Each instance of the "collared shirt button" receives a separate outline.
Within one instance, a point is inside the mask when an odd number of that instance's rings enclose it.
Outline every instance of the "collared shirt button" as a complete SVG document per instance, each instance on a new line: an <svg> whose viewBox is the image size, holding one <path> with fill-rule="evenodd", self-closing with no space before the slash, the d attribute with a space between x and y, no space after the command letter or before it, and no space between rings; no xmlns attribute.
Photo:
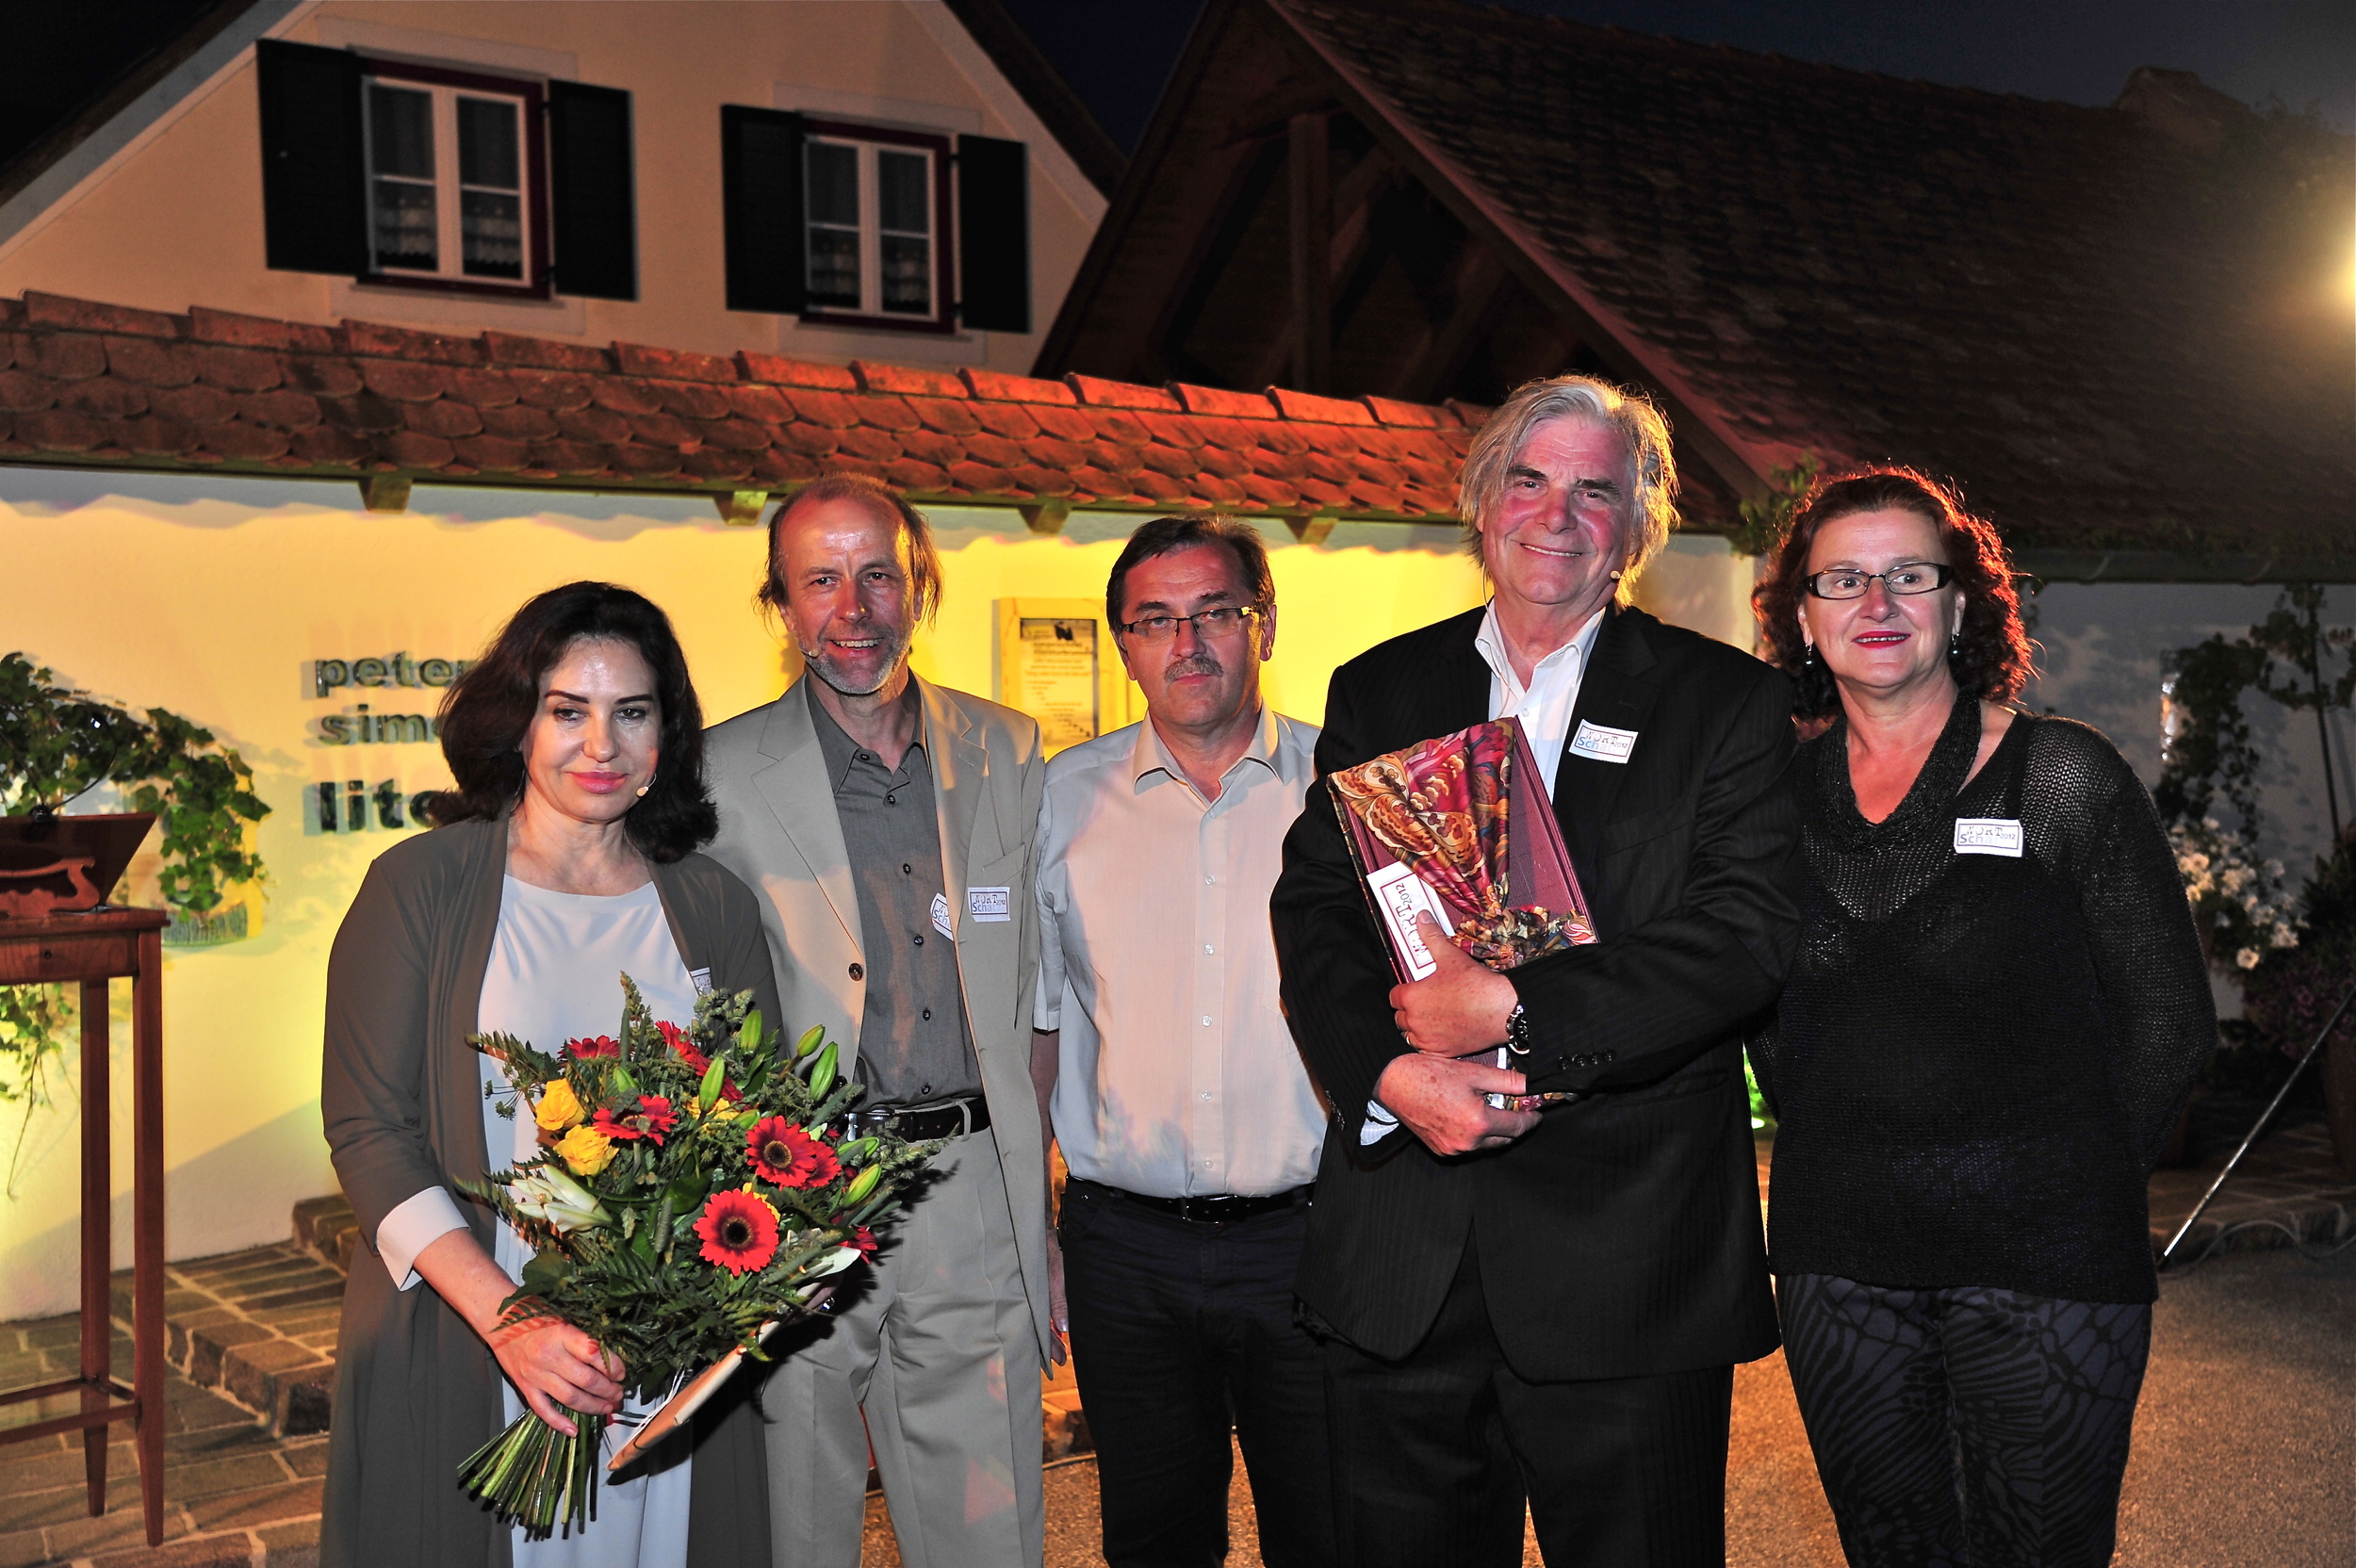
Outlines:
<svg viewBox="0 0 2356 1568"><path fill-rule="evenodd" d="M1213 1020L1208 1016L1204 1016L1202 1020L1203 1026L1211 1026Z"/></svg>
<svg viewBox="0 0 2356 1568"><path fill-rule="evenodd" d="M902 868L904 874L912 874L912 866L908 863L903 863Z"/></svg>
<svg viewBox="0 0 2356 1568"><path fill-rule="evenodd" d="M922 1009L922 1018L925 1021L929 1021L932 1017L932 1011L928 1008Z"/></svg>
<svg viewBox="0 0 2356 1568"><path fill-rule="evenodd" d="M1206 885L1215 885L1217 879L1215 875L1206 875L1204 880Z"/></svg>
<svg viewBox="0 0 2356 1568"><path fill-rule="evenodd" d="M1215 951L1213 944L1205 943L1203 950L1206 955L1213 954Z"/></svg>
<svg viewBox="0 0 2356 1568"><path fill-rule="evenodd" d="M913 939L914 945L920 946L924 944L924 935L920 933L914 936Z"/></svg>
<svg viewBox="0 0 2356 1568"><path fill-rule="evenodd" d="M1213 1099L1213 1095L1207 1091L1201 1092L1200 1098L1204 1102L1208 1102Z"/></svg>

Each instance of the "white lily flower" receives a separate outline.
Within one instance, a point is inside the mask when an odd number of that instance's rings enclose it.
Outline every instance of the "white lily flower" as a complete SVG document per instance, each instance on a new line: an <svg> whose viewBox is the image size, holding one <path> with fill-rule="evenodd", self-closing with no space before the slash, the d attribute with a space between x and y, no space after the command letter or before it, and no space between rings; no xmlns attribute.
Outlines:
<svg viewBox="0 0 2356 1568"><path fill-rule="evenodd" d="M613 1225L614 1217L596 1197L561 1168L552 1164L517 1174L509 1184L509 1193L518 1211L529 1217L545 1222L563 1233Z"/></svg>
<svg viewBox="0 0 2356 1568"><path fill-rule="evenodd" d="M858 1248L846 1245L839 1249L832 1255L816 1260L809 1268L809 1277L815 1278L834 1274L859 1261L861 1254Z"/></svg>

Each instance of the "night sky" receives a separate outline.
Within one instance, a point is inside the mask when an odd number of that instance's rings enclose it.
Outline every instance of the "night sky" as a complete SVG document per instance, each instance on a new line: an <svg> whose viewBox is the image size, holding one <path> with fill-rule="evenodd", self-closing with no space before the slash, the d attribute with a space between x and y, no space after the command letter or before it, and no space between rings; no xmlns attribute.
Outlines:
<svg viewBox="0 0 2356 1568"><path fill-rule="evenodd" d="M2256 105L2271 96L2295 110L2315 106L2341 130L2356 130L2356 5L2345 0L1509 0L1518 9L1906 76L2091 105L2111 103L2133 68L2143 63L2194 71L2209 83ZM0 48L0 164L105 89L118 74L208 8L210 0L23 0L8 8L7 44ZM1200 7L1200 0L1004 0L1122 146L1134 149Z"/></svg>
<svg viewBox="0 0 2356 1568"><path fill-rule="evenodd" d="M2138 64L2193 71L2208 83L2254 105L2272 96L2295 110L2315 106L2342 130L2356 130L2356 5L2336 0L1508 0L1517 9L1897 75L2088 105L2108 105ZM1199 0L1004 0L1120 143L1133 150L1199 7Z"/></svg>

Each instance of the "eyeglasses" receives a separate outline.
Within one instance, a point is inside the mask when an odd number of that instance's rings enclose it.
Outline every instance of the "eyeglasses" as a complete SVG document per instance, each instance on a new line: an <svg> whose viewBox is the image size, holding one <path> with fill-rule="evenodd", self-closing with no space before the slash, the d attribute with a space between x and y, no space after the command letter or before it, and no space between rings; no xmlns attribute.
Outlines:
<svg viewBox="0 0 2356 1568"><path fill-rule="evenodd" d="M1863 597L1873 580L1881 580L1890 595L1906 596L1927 594L1945 586L1953 580L1953 571L1947 564L1933 563L1909 563L1894 565L1881 573L1867 573L1852 568L1834 568L1812 575L1804 580L1810 595L1826 600L1846 600Z"/></svg>
<svg viewBox="0 0 2356 1568"><path fill-rule="evenodd" d="M1243 628L1261 619L1264 613L1257 608L1230 606L1208 609L1187 616L1153 615L1117 626L1118 630L1150 644L1165 643L1174 639L1181 625L1192 625L1201 639L1228 638L1237 634Z"/></svg>

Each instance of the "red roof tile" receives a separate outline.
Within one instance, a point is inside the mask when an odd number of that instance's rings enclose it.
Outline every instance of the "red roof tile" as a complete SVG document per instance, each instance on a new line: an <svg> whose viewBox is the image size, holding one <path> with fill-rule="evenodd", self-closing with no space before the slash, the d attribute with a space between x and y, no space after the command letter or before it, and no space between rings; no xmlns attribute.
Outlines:
<svg viewBox="0 0 2356 1568"><path fill-rule="evenodd" d="M791 487L832 471L867 472L924 499L1010 503L1052 497L1126 509L1215 504L1247 512L1447 518L1464 431L1454 412L1383 400L1349 401L1273 389L1262 396L1192 386L1152 387L1076 376L1059 383L971 368L957 371L863 361L844 368L749 351L727 357L630 344L600 349L494 332L467 337L351 320L333 328L200 309L183 317L36 293L0 305L0 462L100 464L160 470L225 470L304 477L404 475L415 481L550 488L640 488L664 493Z"/></svg>

